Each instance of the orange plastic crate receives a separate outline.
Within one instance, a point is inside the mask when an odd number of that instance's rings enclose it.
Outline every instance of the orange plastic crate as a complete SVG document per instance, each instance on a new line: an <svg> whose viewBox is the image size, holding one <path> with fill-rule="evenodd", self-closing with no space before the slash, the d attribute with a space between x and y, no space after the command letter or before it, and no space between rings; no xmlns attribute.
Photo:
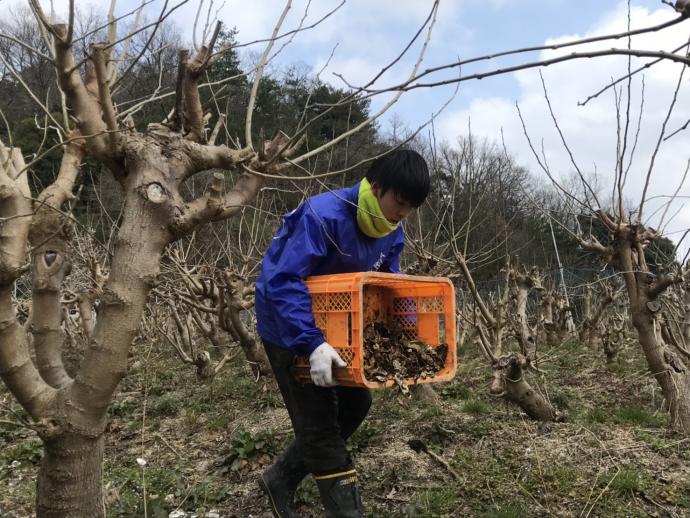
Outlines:
<svg viewBox="0 0 690 518"><path fill-rule="evenodd" d="M453 378L457 368L455 295L453 283L448 278L425 277L375 272L358 272L345 274L316 276L306 279L306 284L312 297L312 310L317 327L321 329L327 342L336 349L349 366L342 368L334 368L334 376L339 385L375 388L389 387L396 383L392 380L381 382L367 380L364 370L363 330L368 323L378 320L399 323L408 339L419 339L433 346L447 343L448 351L445 366L432 377L406 380L408 384L446 381ZM308 358L298 357L296 361L296 375L298 380L306 383L311 382Z"/></svg>

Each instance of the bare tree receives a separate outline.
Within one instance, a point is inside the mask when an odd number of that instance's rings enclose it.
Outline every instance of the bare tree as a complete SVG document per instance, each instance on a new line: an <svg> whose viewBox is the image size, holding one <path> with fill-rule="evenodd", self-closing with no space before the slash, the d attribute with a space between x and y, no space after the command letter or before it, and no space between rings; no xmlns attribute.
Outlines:
<svg viewBox="0 0 690 518"><path fill-rule="evenodd" d="M528 344L532 335L526 323L526 312L520 310L520 306L509 307L509 297L511 284L522 290L526 300L527 285L536 284L536 280L516 280L516 273L508 262L504 271L505 283L498 293L492 309L478 291L463 255L459 254L455 258L475 303L476 309L473 323L477 331L478 342L482 351L492 367L494 375L490 391L494 396L503 398L519 406L531 418L542 421L550 421L556 418L556 412L546 398L532 387L526 378L527 371L536 369L532 356L528 350ZM506 353L503 349L504 341L511 336L516 339L520 347L520 352ZM518 303L522 297L518 292L516 299Z"/></svg>
<svg viewBox="0 0 690 518"><path fill-rule="evenodd" d="M132 57L128 68L113 67L113 49L118 43L114 19L109 20L107 42L91 45L86 59L75 58L75 4L71 1L68 24L49 22L37 0L29 0L47 44L37 51L54 65L63 100L63 122L51 121L62 130L63 157L56 180L34 198L28 188L27 173L33 164L25 162L22 152L12 145L0 147L0 377L29 416L46 448L38 479L37 512L39 516L104 517L102 486L103 433L107 407L127 367L127 354L138 331L147 296L156 284L165 247L207 223L234 217L253 200L266 177L279 177L290 167L302 168L303 176L292 180L315 178L304 164L370 125L408 90L480 78L577 59L609 55L636 56L690 63L685 53L613 48L605 51L580 52L440 81L421 80L448 67L457 69L470 61L420 71L420 64L437 15L437 1L415 39L426 30L427 36L410 75L403 83L382 89L374 87L375 79L300 124L291 135L280 133L268 140L258 136L253 121L257 94L266 66L275 53L274 44L287 35L279 32L291 2L285 8L254 70L245 116L243 141L233 148L209 143L206 129L208 118L201 104L199 91L204 72L212 59L218 26L193 56L186 50L180 51L175 92L156 94L125 110L119 110L112 95L140 55ZM85 156L101 164L123 189L124 209L115 234L109 273L99 296L99 310L89 345L74 376L69 376L60 356L61 286L70 269L66 252L71 218L65 207L71 198ZM613 219L601 211L598 215L613 237L608 246L582 237L581 245L602 255L623 274L631 301L633 320L652 371L662 387L675 425L690 431L690 374L680 357L654 337L652 322L659 296L676 278L664 276L655 279L647 267L641 248L659 234L625 219L622 209ZM297 156L305 130L330 109L387 91L396 92L379 111L323 144ZM530 363L524 354L499 356L488 350L495 366L506 373L507 393L526 402L534 416L554 414L520 375ZM12 295L15 281L30 265L34 279L32 325L28 331L18 317ZM138 132L131 117L143 105L160 101L163 96L174 98L174 109L162 124L153 124ZM187 200L182 193L185 183L201 172L213 169L237 172L234 187L226 189L226 174L216 173L207 193ZM659 31L688 18L690 8L684 0L676 4L681 15L674 21L625 34ZM500 341L501 327L480 297L475 297L483 318ZM623 37L618 34L559 44L558 48ZM55 118L35 94L32 99L47 117ZM465 259L461 249L451 255L462 268ZM164 10L152 26L158 27L173 8ZM515 55L546 48L536 47L502 53ZM33 337L37 362L33 363L28 347ZM469 284L471 277L465 264L463 272ZM490 60L495 56L484 56L469 61Z"/></svg>
<svg viewBox="0 0 690 518"><path fill-rule="evenodd" d="M598 340L602 335L600 325L607 307L614 302L616 293L610 283L601 280L598 284L599 290L597 299L593 301L593 291L590 285L587 286L583 300L583 313L579 331L579 336L581 341L587 344L592 348L595 348ZM596 306L592 307L595 302Z"/></svg>
<svg viewBox="0 0 690 518"><path fill-rule="evenodd" d="M690 433L690 372L686 365L686 361L679 354L658 338L655 332L655 315L662 307L659 298L670 285L682 278L672 273L658 276L649 271L644 255L644 248L653 240L659 237L658 233L650 229L645 229L638 223L631 223L620 212L615 221L603 211L598 211L599 216L609 232L609 242L604 245L593 237L580 239L580 243L583 248L598 254L609 264L622 274L630 303L633 324L637 332L639 341L652 374L661 386L671 418L671 427Z"/></svg>
<svg viewBox="0 0 690 518"><path fill-rule="evenodd" d="M267 376L271 372L267 357L252 326L243 316L251 316L246 312L254 306L254 289L245 280L248 276L232 268L220 270L211 266L204 268L191 268L178 254L174 254L173 261L178 274L170 278L182 281L178 283L169 283L170 291L166 296L175 332L164 334L184 362L196 365L199 376L203 379L209 379L216 375L227 361L236 355L231 350L223 354L221 359L215 365L211 365L212 355L207 351L202 351L194 344L196 336L205 338L217 349L240 348L256 376Z"/></svg>
<svg viewBox="0 0 690 518"><path fill-rule="evenodd" d="M601 339L607 367L610 368L616 363L619 353L625 345L627 337L626 334L626 320L623 314L617 311L612 311L601 334Z"/></svg>
<svg viewBox="0 0 690 518"><path fill-rule="evenodd" d="M303 164L367 127L399 99L398 93L379 111L321 145L300 154L305 129L330 108L301 121L293 136L280 132L268 141L254 126L253 117L258 90L265 68L275 54L274 45L286 36L280 32L291 3L287 2L256 66L246 107L243 140L234 147L215 145L206 130L209 117L201 105L200 83L213 57L220 24L215 26L195 55L180 49L173 112L160 124L149 124L145 131L138 131L132 117L141 106L160 100L157 94L125 109L112 100L119 81L126 77L153 37L144 42L140 53L120 64L114 59L113 48L147 27L129 31L124 40L117 40L116 21L111 15L105 30L107 42L93 44L82 62L75 55L75 2L70 2L68 24L50 22L37 0L29 1L45 40L70 117L55 125L62 130L63 157L57 179L34 199L26 181L33 162L25 163L21 149L0 145L0 376L25 411L46 448L38 475L37 514L42 517L84 517L105 516L102 486L102 465L106 411L118 384L127 371L128 351L138 331L148 295L157 284L165 247L206 224L236 216L254 199L266 178L280 178L289 167L302 167L304 180L314 176ZM89 297L84 296L82 319L98 303L96 320L90 319L88 346L74 375L69 374L62 361L62 287L70 268L68 249L73 221L68 208L85 157L101 164L121 188L124 208L114 230L108 272ZM228 271L214 301L241 343L252 341L236 318L244 307L251 290ZM27 256L33 277L32 324L28 330L17 316L13 294L14 282L28 269ZM216 170L205 193L186 197L185 184L203 171ZM427 43L434 25L438 5L435 1L424 24ZM154 31L176 7L171 7L152 22ZM424 56L424 44L411 74L416 74ZM236 174L235 185L227 189L228 170ZM339 105L355 102L356 96L346 96ZM29 348L33 338L36 360L32 361ZM34 95L33 100L47 113L46 107ZM207 288L192 282L192 291Z"/></svg>

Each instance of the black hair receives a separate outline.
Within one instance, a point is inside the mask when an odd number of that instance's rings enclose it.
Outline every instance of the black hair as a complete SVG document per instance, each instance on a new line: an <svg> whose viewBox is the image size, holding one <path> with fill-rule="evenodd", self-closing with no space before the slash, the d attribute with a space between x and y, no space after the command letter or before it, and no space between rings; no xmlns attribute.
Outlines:
<svg viewBox="0 0 690 518"><path fill-rule="evenodd" d="M374 181L380 186L384 195L390 189L415 207L419 207L425 200L430 190L430 181L428 167L424 158L416 151L404 149L396 149L374 161L366 174L366 178L370 183Z"/></svg>

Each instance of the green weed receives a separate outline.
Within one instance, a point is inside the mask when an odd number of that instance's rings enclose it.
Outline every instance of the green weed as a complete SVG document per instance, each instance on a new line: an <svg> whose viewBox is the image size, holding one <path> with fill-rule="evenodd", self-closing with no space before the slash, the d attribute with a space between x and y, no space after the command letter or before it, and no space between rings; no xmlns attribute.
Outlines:
<svg viewBox="0 0 690 518"><path fill-rule="evenodd" d="M111 403L108 409L110 416L116 416L126 418L131 418L134 411L139 406L139 402L135 399L131 397L125 397L121 399L117 399Z"/></svg>
<svg viewBox="0 0 690 518"><path fill-rule="evenodd" d="M642 489L643 483L643 477L641 473L637 468L625 467L618 472L611 475L608 479L611 489L623 496L630 496Z"/></svg>
<svg viewBox="0 0 690 518"><path fill-rule="evenodd" d="M213 415L209 418L207 425L209 429L213 431L222 431L227 429L230 422L232 421L232 417L226 413L221 414Z"/></svg>
<svg viewBox="0 0 690 518"><path fill-rule="evenodd" d="M567 489L577 478L577 473L572 466L564 465L560 465L556 466L546 467L543 474L543 478L548 481L552 481L557 488Z"/></svg>
<svg viewBox="0 0 690 518"><path fill-rule="evenodd" d="M181 409L183 401L179 394L172 392L161 396L157 401L153 410L156 415L165 416L176 416Z"/></svg>
<svg viewBox="0 0 690 518"><path fill-rule="evenodd" d="M621 408L616 412L615 417L617 422L641 426L654 427L663 426L665 419L659 416L653 414L641 407L637 406L627 406Z"/></svg>
<svg viewBox="0 0 690 518"><path fill-rule="evenodd" d="M487 404L482 401L478 400L468 400L463 404L462 409L463 412L474 415L481 415L486 414L490 412L490 408Z"/></svg>
<svg viewBox="0 0 690 518"><path fill-rule="evenodd" d="M242 430L236 433L231 440L228 454L223 463L229 465L231 471L237 471L251 459L262 454L274 455L277 450L277 440L271 432L260 432L254 435L247 431Z"/></svg>
<svg viewBox="0 0 690 518"><path fill-rule="evenodd" d="M456 507L457 491L453 488L435 488L424 491L420 494L417 494L406 513L406 516L417 518L436 518L442 516L451 516L453 511Z"/></svg>
<svg viewBox="0 0 690 518"><path fill-rule="evenodd" d="M441 393L443 397L447 399L451 399L464 400L469 399L470 395L470 390L464 385L460 383L452 383L442 388Z"/></svg>
<svg viewBox="0 0 690 518"><path fill-rule="evenodd" d="M674 451L667 451L673 448L678 444L678 440L673 440L650 433L646 431L640 431L636 433L640 439L652 447L657 451L662 453L665 452L668 454L674 454L678 453Z"/></svg>
<svg viewBox="0 0 690 518"><path fill-rule="evenodd" d="M28 442L21 443L17 446L8 450L7 452L3 452L3 457L7 458L6 462L9 464L17 460L23 464L32 464L37 465L43 456L43 446L41 442L37 440Z"/></svg>
<svg viewBox="0 0 690 518"><path fill-rule="evenodd" d="M605 423L608 418L608 413L603 410L599 408L593 408L588 410L584 416L584 422L591 424L598 424Z"/></svg>
<svg viewBox="0 0 690 518"><path fill-rule="evenodd" d="M508 503L500 505L496 505L494 508L484 511L480 516L480 518L525 518L528 516L523 506L519 504Z"/></svg>

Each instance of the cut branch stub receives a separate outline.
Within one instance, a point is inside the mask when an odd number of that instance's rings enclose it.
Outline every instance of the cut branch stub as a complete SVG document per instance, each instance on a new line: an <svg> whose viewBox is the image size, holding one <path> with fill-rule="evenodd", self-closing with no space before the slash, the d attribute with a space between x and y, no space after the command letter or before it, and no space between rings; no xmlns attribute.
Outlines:
<svg viewBox="0 0 690 518"><path fill-rule="evenodd" d="M180 49L178 57L178 72L176 84L176 102L174 114L172 118L172 126L173 130L182 133L184 132L184 126L185 122L184 118L185 108L185 77L187 65L189 57L189 51L185 49Z"/></svg>
<svg viewBox="0 0 690 518"><path fill-rule="evenodd" d="M167 197L164 189L162 185L156 182L148 184L146 191L146 196L149 201L153 203L158 204L163 203Z"/></svg>
<svg viewBox="0 0 690 518"><path fill-rule="evenodd" d="M290 141L289 136L280 130L273 139L269 141L264 142L262 148L266 158L270 161L272 161L279 156L281 152L285 150Z"/></svg>
<svg viewBox="0 0 690 518"><path fill-rule="evenodd" d="M50 267L55 261L58 255L57 252L53 251L46 251L44 255L44 260L46 264L46 266Z"/></svg>
<svg viewBox="0 0 690 518"><path fill-rule="evenodd" d="M222 210L223 203L224 189L224 174L216 171L213 175L213 179L209 191L208 206L217 210Z"/></svg>
<svg viewBox="0 0 690 518"><path fill-rule="evenodd" d="M677 0L674 7L676 11L682 13L684 17L690 16L690 0Z"/></svg>
<svg viewBox="0 0 690 518"><path fill-rule="evenodd" d="M646 305L649 311L653 313L657 313L661 308L661 302L657 300L652 300L654 301L647 301Z"/></svg>
<svg viewBox="0 0 690 518"><path fill-rule="evenodd" d="M494 366L495 369L504 369L511 365L517 361L517 357L512 354L511 355L500 357L496 362Z"/></svg>

